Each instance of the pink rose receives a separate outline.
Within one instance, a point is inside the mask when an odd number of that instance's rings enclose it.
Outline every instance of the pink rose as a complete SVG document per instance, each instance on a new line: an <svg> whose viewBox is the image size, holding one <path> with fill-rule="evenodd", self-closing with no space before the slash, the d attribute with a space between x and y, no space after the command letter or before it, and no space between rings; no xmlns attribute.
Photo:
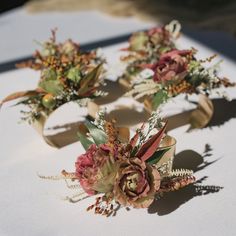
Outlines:
<svg viewBox="0 0 236 236"><path fill-rule="evenodd" d="M83 190L90 195L94 195L98 192L103 193L108 192L112 190L117 168L117 164L115 161L119 156L121 152L117 150L122 149L119 145L112 145L104 144L97 146L93 143L86 152L86 153L79 156L75 164L76 170L76 176L78 179Z"/></svg>
<svg viewBox="0 0 236 236"><path fill-rule="evenodd" d="M152 66L152 68L154 72L154 81L159 82L163 82L175 79L182 79L186 76L188 72L187 70L188 64L188 60L187 56L191 55L191 50L173 50L171 51L161 55L160 59L156 64Z"/></svg>

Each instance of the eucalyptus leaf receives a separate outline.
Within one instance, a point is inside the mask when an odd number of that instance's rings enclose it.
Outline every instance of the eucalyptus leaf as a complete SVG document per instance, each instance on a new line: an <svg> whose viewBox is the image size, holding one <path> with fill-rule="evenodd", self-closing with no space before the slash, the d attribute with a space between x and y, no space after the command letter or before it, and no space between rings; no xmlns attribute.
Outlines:
<svg viewBox="0 0 236 236"><path fill-rule="evenodd" d="M163 90L159 90L154 96L153 98L152 105L154 110L155 110L162 104L167 101L168 97L168 96L167 92Z"/></svg>
<svg viewBox="0 0 236 236"><path fill-rule="evenodd" d="M94 143L90 140L83 134L78 131L77 134L81 143L85 150L87 150L90 146L91 145Z"/></svg>
<svg viewBox="0 0 236 236"><path fill-rule="evenodd" d="M59 82L61 81L55 80L44 80L39 83L39 87L46 91L46 92L50 93L54 95L60 95L63 91L63 87L61 83Z"/></svg>
<svg viewBox="0 0 236 236"><path fill-rule="evenodd" d="M155 164L159 162L162 157L163 157L166 152L170 150L170 148L165 148L167 149L163 149L155 152L147 161L148 164Z"/></svg>
<svg viewBox="0 0 236 236"><path fill-rule="evenodd" d="M106 136L105 132L98 128L93 124L88 121L85 121L85 124L89 131L94 141L97 145L106 143L107 139L107 134Z"/></svg>

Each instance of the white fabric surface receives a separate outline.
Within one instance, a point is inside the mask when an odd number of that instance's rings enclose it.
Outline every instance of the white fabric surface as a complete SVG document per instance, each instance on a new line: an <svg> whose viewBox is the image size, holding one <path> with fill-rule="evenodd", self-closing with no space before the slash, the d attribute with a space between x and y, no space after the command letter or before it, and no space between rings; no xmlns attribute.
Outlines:
<svg viewBox="0 0 236 236"><path fill-rule="evenodd" d="M35 48L39 47L35 41L42 42L48 39L51 35L50 30L58 28L57 36L58 42L70 38L83 44L110 38L122 35L138 30L147 28L154 24L153 23L143 22L134 18L116 18L94 11L72 12L58 13L60 12L48 12L37 14L30 14L21 8L19 8L1 15L0 16L0 63L11 60L31 55Z"/></svg>
<svg viewBox="0 0 236 236"><path fill-rule="evenodd" d="M132 235L140 236L145 235L184 235L210 236L236 235L235 215L236 209L236 186L234 181L236 177L235 167L236 161L235 141L236 137L236 109L234 109L234 118L230 118L222 125L186 133L186 127L182 127L170 132L177 140L177 153L178 159L187 149L190 160L197 154L203 155L205 145L209 144L212 149L211 156L206 157L205 162L217 161L195 173L197 178L208 177L202 184L207 185L215 185L223 187L219 192L195 197L182 191L173 193L159 201L158 213L154 209L151 215L146 209L127 211L121 208L116 217L107 218L95 215L91 212L86 212L87 206L94 202L94 197L75 204L62 201L61 198L71 194L71 190L67 189L63 181L47 181L38 178L37 173L48 175L56 175L63 169L73 171L76 157L84 151L79 143L75 143L59 150L53 148L47 145L29 125L16 123L20 120L20 107L12 107L4 105L0 114L0 131L1 137L0 154L0 236L14 236L18 235L25 236L49 236L96 235L100 236L111 235L115 236ZM37 82L37 74L27 69L23 69L0 74L0 99L14 91L33 88ZM210 56L213 52L189 39L184 38L178 43L184 47L194 46L199 49L201 57ZM222 67L222 73L236 81L235 63L221 56L224 60ZM112 64L115 60L115 54L122 45L106 48L104 52ZM226 114L233 111L227 110L229 106L225 105L219 113ZM227 89L232 98L236 99L235 90ZM169 108L176 109L176 103L170 101ZM194 166L194 162L190 163Z"/></svg>

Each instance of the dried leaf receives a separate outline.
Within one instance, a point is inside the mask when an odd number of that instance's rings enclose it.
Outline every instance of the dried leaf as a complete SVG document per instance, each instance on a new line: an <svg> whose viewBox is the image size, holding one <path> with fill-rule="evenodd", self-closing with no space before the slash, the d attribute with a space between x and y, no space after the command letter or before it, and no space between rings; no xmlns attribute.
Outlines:
<svg viewBox="0 0 236 236"><path fill-rule="evenodd" d="M94 87L94 85L98 79L103 67L103 64L101 64L99 65L90 72L83 78L81 80L81 86L78 92L78 94L82 95L87 92L87 91L91 89L91 87Z"/></svg>
<svg viewBox="0 0 236 236"><path fill-rule="evenodd" d="M6 97L0 102L0 106L6 102L8 102L19 98L26 97L34 96L40 93L41 92L43 91L39 89L35 89L37 90L32 90L17 92L11 94Z"/></svg>
<svg viewBox="0 0 236 236"><path fill-rule="evenodd" d="M163 135L165 131L167 125L167 121L164 126L160 129L158 133L152 136L148 141L143 144L136 155L138 157L143 161L145 161L147 160L154 154L158 147L161 141Z"/></svg>

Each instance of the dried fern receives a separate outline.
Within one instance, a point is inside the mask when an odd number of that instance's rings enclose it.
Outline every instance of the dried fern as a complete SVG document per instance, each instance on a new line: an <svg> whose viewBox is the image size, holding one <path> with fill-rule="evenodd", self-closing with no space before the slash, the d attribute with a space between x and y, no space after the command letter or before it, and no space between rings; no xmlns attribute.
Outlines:
<svg viewBox="0 0 236 236"><path fill-rule="evenodd" d="M176 177L172 179L168 178L163 179L161 183L161 186L159 192L166 192L175 191L180 189L186 186L195 182L195 177L193 176L182 176L180 177Z"/></svg>
<svg viewBox="0 0 236 236"><path fill-rule="evenodd" d="M70 189L81 189L81 185L79 184L69 184L67 179L65 179L66 186Z"/></svg>
<svg viewBox="0 0 236 236"><path fill-rule="evenodd" d="M61 173L61 175L51 176L47 176L41 175L38 173L37 172L38 177L42 179L52 180L56 180L71 179L76 179L75 173L69 173L63 170Z"/></svg>
<svg viewBox="0 0 236 236"><path fill-rule="evenodd" d="M153 81L154 80L147 80L149 79L145 80L140 83L135 84L133 87L133 89L126 93L125 96L134 96L135 99L138 99L146 95L151 95L157 93L160 89L160 85Z"/></svg>
<svg viewBox="0 0 236 236"><path fill-rule="evenodd" d="M176 177L187 176L191 176L193 175L193 171L192 170L184 169L174 169L176 170L172 170L169 174L170 177Z"/></svg>
<svg viewBox="0 0 236 236"><path fill-rule="evenodd" d="M89 197L89 195L83 191L81 192L80 192L71 196L67 196L61 200L63 200L68 201L72 203L75 203L85 199Z"/></svg>
<svg viewBox="0 0 236 236"><path fill-rule="evenodd" d="M42 179L51 180L58 180L67 179L65 176L61 175L51 176L47 176L41 175L37 173L38 177Z"/></svg>

